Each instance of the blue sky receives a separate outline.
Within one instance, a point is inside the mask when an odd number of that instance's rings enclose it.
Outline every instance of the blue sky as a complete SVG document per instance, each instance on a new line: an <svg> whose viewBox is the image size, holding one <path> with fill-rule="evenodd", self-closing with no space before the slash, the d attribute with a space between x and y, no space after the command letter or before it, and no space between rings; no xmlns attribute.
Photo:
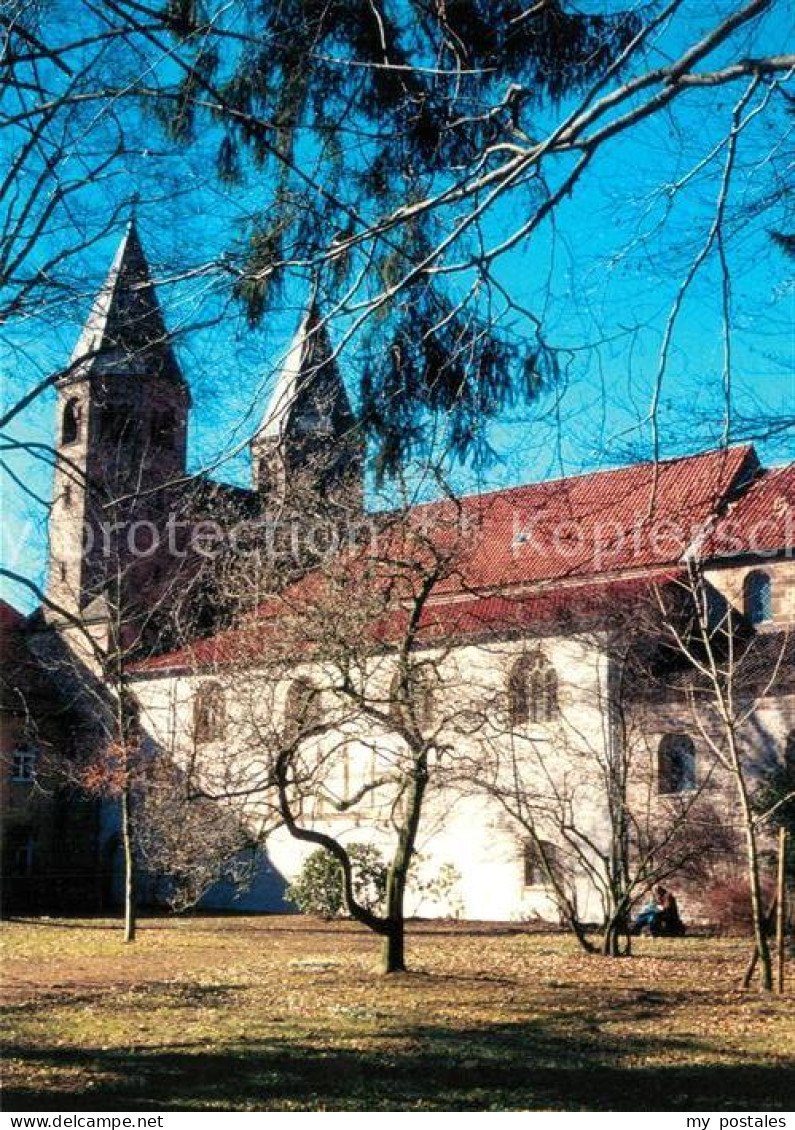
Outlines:
<svg viewBox="0 0 795 1130"><path fill-rule="evenodd" d="M507 412L488 429L498 459L476 477L470 467L450 468L460 489L503 485L614 465L650 454L648 412L664 327L682 277L707 235L714 211L723 150L699 170L699 164L724 134L740 89L729 86L684 95L674 110L646 122L602 149L581 183L549 223L499 262L498 277L517 302L542 317L547 340L565 352L564 381L537 404ZM243 237L246 218L262 194L256 175L242 188L223 189L207 175L209 137L180 154L168 150L152 124L133 117L126 123L136 142L103 182L87 187L52 241L101 230L116 208L120 210L118 228L70 264L70 297L29 320L7 324L0 345L5 398L12 402L23 387L65 364L123 230L124 202L139 193L138 224L156 276L167 280L220 255ZM769 229L785 222L780 203L755 216L756 203L792 172L794 118L787 119L781 101L751 115L739 141L737 165L728 196L726 253L731 270L732 411L737 417L794 410L795 396L795 287L792 263L770 242ZM170 328L210 322L179 340L178 352L195 397L189 438L191 468L213 465L215 478L248 483L249 473L245 444L264 408L281 352L294 329L305 294L299 284L288 290L282 311L252 332L229 294L229 278L216 272L161 286ZM697 275L680 312L662 385L659 418L664 457L722 443L726 431L720 270L713 251ZM33 579L42 580L46 554L46 507L32 499L12 477L46 501L52 476L47 463L22 453L3 454L12 475L2 473L3 561ZM795 42L795 17L791 5L780 2L744 46L757 55ZM53 395L41 396L7 433L16 441L48 444L53 436ZM510 198L486 225L489 239L511 231L517 222L516 201ZM763 458L774 463L794 456L792 435L758 446ZM691 3L687 35L726 4ZM5 583L1 594L21 607L31 608L31 597ZM358 357L354 340L341 359L352 384ZM527 323L517 313L508 318L515 332L526 333ZM687 187L674 194L662 190L687 176ZM729 439L744 439L743 429L729 421ZM672 53L678 44L670 37L662 46ZM747 109L761 105L761 92Z"/></svg>

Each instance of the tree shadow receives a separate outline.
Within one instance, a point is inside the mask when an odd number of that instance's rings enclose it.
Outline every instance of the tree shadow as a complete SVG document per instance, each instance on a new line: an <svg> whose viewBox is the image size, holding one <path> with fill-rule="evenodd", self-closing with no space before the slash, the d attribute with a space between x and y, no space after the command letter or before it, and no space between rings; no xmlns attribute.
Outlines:
<svg viewBox="0 0 795 1130"><path fill-rule="evenodd" d="M5 1090L4 1110L295 1110L470 1110L497 1109L598 1110L788 1110L795 1098L795 1068L791 1065L703 1061L715 1052L714 1046L690 1039L611 1036L586 1020L574 1035L556 1030L554 1019L460 1029L414 1026L367 1035L365 1048L327 1048L286 1036L221 1044L214 1048L177 1044L126 1049L16 1047L11 1054L37 1077L48 1071L64 1071L63 1088L56 1091L16 1085Z"/></svg>
<svg viewBox="0 0 795 1130"><path fill-rule="evenodd" d="M128 999L149 1004L153 1007L167 1006L172 1009L193 1009L201 1007L217 1008L232 1003L240 987L234 983L209 985L179 982L172 980L154 981L150 980L142 983L129 982L121 986ZM3 1013L11 1017L27 1017L40 1015L47 1008L67 1006L71 1009L82 1008L107 1007L109 985L73 982L68 987L38 990L36 998L20 1000L6 1000L3 1005ZM112 988L120 989L117 982Z"/></svg>

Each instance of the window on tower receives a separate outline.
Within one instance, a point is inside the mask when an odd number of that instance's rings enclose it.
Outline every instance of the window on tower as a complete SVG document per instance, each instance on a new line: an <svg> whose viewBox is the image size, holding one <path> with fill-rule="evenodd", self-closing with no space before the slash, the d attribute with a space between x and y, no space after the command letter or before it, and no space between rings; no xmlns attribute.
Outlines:
<svg viewBox="0 0 795 1130"><path fill-rule="evenodd" d="M63 411L61 441L63 445L67 445L77 442L80 437L81 413L81 407L77 398L72 398L67 401Z"/></svg>

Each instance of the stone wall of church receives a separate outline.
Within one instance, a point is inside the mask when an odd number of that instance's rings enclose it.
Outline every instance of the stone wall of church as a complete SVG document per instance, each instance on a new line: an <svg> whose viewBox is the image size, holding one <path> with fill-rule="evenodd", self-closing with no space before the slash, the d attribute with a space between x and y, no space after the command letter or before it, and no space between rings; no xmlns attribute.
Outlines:
<svg viewBox="0 0 795 1130"><path fill-rule="evenodd" d="M647 806L653 817L665 822L682 798L667 795L661 783L661 745L667 735L682 735L694 743L694 792L686 795L686 803L693 804L689 814L694 826L706 829L703 855L695 856L693 873L673 874L667 882L675 890L685 922L713 921L712 888L727 882L745 883L743 828L735 782L726 765L726 731L706 704L689 704L678 697L663 701L648 701L634 705L631 724L637 740L646 748L640 762L648 766L649 775L636 777L634 799L638 811ZM790 738L795 732L795 686L780 687L780 693L761 696L739 735L741 750L747 759L748 778L752 791L777 767L783 765ZM775 830L761 830L760 841L768 883L772 883L774 864Z"/></svg>
<svg viewBox="0 0 795 1130"><path fill-rule="evenodd" d="M2 897L2 914L76 912L96 912L102 908L102 878L97 856L99 805L70 784L67 770L69 734L62 714L52 704L33 697L23 702L24 711L11 711L0 707L0 893Z"/></svg>
<svg viewBox="0 0 795 1130"><path fill-rule="evenodd" d="M795 623L795 560L791 557L738 564L728 564L711 567L705 571L705 576L738 611L745 611L744 585L747 577L752 571L764 570L771 577L772 622L778 625L791 624Z"/></svg>

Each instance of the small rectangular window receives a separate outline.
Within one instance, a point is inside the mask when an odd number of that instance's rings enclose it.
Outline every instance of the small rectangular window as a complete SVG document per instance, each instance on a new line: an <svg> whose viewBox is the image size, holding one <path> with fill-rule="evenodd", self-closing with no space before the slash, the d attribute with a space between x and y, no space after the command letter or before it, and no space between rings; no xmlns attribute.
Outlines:
<svg viewBox="0 0 795 1130"><path fill-rule="evenodd" d="M9 875L15 878L28 878L32 876L34 869L35 843L32 831L27 828L15 828L9 830L6 847L7 866Z"/></svg>
<svg viewBox="0 0 795 1130"><path fill-rule="evenodd" d="M71 508L73 499L71 484L66 484L63 489L62 500L63 498L63 504L65 508Z"/></svg>
<svg viewBox="0 0 795 1130"><path fill-rule="evenodd" d="M23 783L31 783L35 780L37 755L36 750L29 747L19 747L12 753L12 781Z"/></svg>

